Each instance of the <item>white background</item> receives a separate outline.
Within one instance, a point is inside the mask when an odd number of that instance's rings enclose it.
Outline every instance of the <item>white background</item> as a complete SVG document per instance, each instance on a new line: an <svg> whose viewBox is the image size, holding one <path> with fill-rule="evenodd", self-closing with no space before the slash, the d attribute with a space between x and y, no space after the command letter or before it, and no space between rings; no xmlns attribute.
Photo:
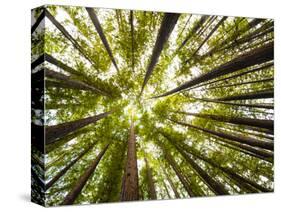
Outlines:
<svg viewBox="0 0 281 212"><path fill-rule="evenodd" d="M213 211L256 211L276 211L281 208L280 174L280 105L280 87L281 82L280 75L280 41L281 5L278 5L279 0L183 0L60 0L2 0L0 10L0 52L1 56L0 63L0 132L0 211L12 211L16 210L33 211L40 211L45 209L29 201L30 191L30 71L30 9L43 4L62 4L86 6L120 8L196 13L219 15L224 15L271 18L275 18L275 115L275 190L275 194L267 194L188 199L184 200L178 200L145 202L91 205L85 206L59 207L48 209L52 211L110 211L146 211L150 210L179 211L200 211L204 210Z"/></svg>

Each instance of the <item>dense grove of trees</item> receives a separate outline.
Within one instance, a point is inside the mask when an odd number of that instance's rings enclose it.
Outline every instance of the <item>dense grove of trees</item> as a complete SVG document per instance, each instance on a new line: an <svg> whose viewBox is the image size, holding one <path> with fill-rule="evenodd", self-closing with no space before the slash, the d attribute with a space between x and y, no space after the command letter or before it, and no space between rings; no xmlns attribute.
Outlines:
<svg viewBox="0 0 281 212"><path fill-rule="evenodd" d="M32 200L46 206L108 202L166 199L267 192L272 192L274 187L273 163L274 165L274 107L273 20L262 19L153 12L56 6L48 6L33 10L32 42Z"/></svg>

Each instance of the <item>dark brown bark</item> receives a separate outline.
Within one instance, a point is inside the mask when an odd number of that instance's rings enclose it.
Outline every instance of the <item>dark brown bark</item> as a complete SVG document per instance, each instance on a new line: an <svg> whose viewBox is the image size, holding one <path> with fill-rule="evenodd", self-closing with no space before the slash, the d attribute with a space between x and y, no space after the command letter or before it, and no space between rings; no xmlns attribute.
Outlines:
<svg viewBox="0 0 281 212"><path fill-rule="evenodd" d="M183 186L187 192L190 197L194 197L195 195L190 186L190 184L182 174L178 166L170 154L171 153L169 153L162 147L164 154L165 158L173 169L181 182Z"/></svg>
<svg viewBox="0 0 281 212"><path fill-rule="evenodd" d="M176 198L179 199L180 197L180 196L175 185L170 177L165 170L163 170L164 174L165 174L166 178L168 181L173 191Z"/></svg>
<svg viewBox="0 0 281 212"><path fill-rule="evenodd" d="M149 198L152 200L156 200L157 198L155 187L154 181L153 178L152 171L151 167L150 167L148 162L146 158L145 157L146 169L148 181L148 188Z"/></svg>
<svg viewBox="0 0 281 212"><path fill-rule="evenodd" d="M273 59L273 44L272 42L270 43L265 45L259 48L252 50L252 51L239 56L232 60L218 67L191 80L170 91L158 96L153 97L156 98L167 96L180 91L191 87L198 84L224 75L229 74L247 67L263 63L269 61Z"/></svg>
<svg viewBox="0 0 281 212"><path fill-rule="evenodd" d="M43 10L36 20L36 21L31 28L31 34L35 31L40 24L43 19L44 19L45 15L45 9L43 9Z"/></svg>
<svg viewBox="0 0 281 212"><path fill-rule="evenodd" d="M274 126L273 120L259 119L246 118L234 117L218 115L208 114L191 113L182 111L171 111L173 112L183 114L190 116L194 116L206 119L216 120L217 121L230 123L234 124L245 125L263 128L271 130L273 130L273 124Z"/></svg>
<svg viewBox="0 0 281 212"><path fill-rule="evenodd" d="M107 116L113 112L114 111L110 111L104 113L93 116L78 120L64 123L53 126L47 126L45 129L45 144L48 144L46 145L53 143L57 140L69 134L70 133L82 128L90 124L95 123L99 120Z"/></svg>
<svg viewBox="0 0 281 212"><path fill-rule="evenodd" d="M139 199L139 195L138 174L137 162L136 147L136 140L134 130L134 123L132 119L130 129L130 134L128 142L127 160L124 174L123 178L123 182L121 194L121 201L132 201L137 200Z"/></svg>
<svg viewBox="0 0 281 212"><path fill-rule="evenodd" d="M68 205L73 204L76 199L82 190L86 183L93 174L101 159L105 153L109 146L109 144L107 144L103 150L98 154L96 158L90 165L77 181L75 185L73 186L71 190L66 196L64 200L61 205Z"/></svg>
<svg viewBox="0 0 281 212"><path fill-rule="evenodd" d="M99 35L106 50L111 60L117 71L119 71L119 69L117 65L116 60L114 58L112 51L104 33L100 23L96 14L93 8L86 8L87 11L91 20L95 27Z"/></svg>
<svg viewBox="0 0 281 212"><path fill-rule="evenodd" d="M194 25L190 31L187 36L184 40L180 46L177 50L178 51L187 43L191 36L193 36L201 27L208 18L208 16L204 15L205 16L201 16L200 20L194 24Z"/></svg>
<svg viewBox="0 0 281 212"><path fill-rule="evenodd" d="M270 89L271 90L265 90L249 93L237 95L226 97L218 98L215 100L222 101L227 101L240 100L257 99L273 98L274 96L274 91Z"/></svg>
<svg viewBox="0 0 281 212"><path fill-rule="evenodd" d="M95 64L91 59L89 56L84 50L78 43L69 33L55 18L48 10L45 10L45 14L48 18L57 28L73 45L92 65L98 70L98 68Z"/></svg>
<svg viewBox="0 0 281 212"><path fill-rule="evenodd" d="M188 63L190 59L198 53L201 48L208 40L219 27L227 18L228 17L223 17L215 26L206 37L198 47L192 54L191 58L185 61L185 63Z"/></svg>
<svg viewBox="0 0 281 212"><path fill-rule="evenodd" d="M234 134L228 134L221 131L215 131L200 127L178 121L171 119L167 118L171 121L180 125L185 126L198 130L205 132L209 134L217 136L224 139L227 139L242 143L242 144L246 144L254 147L258 147L269 150L273 151L273 143L271 142L267 142L261 141L256 139L243 136Z"/></svg>
<svg viewBox="0 0 281 212"><path fill-rule="evenodd" d="M73 160L67 165L59 172L46 184L45 189L47 190L57 182L71 167L73 167L74 164L78 161L87 153L93 148L95 144L93 144L91 145L83 151Z"/></svg>
<svg viewBox="0 0 281 212"><path fill-rule="evenodd" d="M166 194L167 194L169 199L173 199L172 198L166 185L164 181L163 183L164 188L166 192Z"/></svg>
<svg viewBox="0 0 281 212"><path fill-rule="evenodd" d="M247 107L252 108L257 108L270 109L274 109L274 106L273 105L259 104L248 104L236 103L220 101L214 99L200 98L193 98L200 101L202 101L216 103L228 105L235 106Z"/></svg>
<svg viewBox="0 0 281 212"><path fill-rule="evenodd" d="M163 49L165 44L168 40L175 26L180 15L181 14L171 13L165 13L161 24L153 50L148 67L147 68L146 73L142 87L140 94L140 96L142 95L144 88L146 85L152 73L154 68L157 63L161 53Z"/></svg>
<svg viewBox="0 0 281 212"><path fill-rule="evenodd" d="M217 89L230 87L244 85L259 83L263 82L267 82L274 81L274 78L268 78L264 79L251 81L248 81L240 83L236 83L223 85L210 87L209 86L208 90Z"/></svg>
<svg viewBox="0 0 281 212"><path fill-rule="evenodd" d="M53 71L47 68L45 68L45 75L46 77L61 81L63 82L47 81L46 82L46 86L49 87L68 88L72 89L85 90L89 90L102 95L108 96L108 94L104 92L99 89L85 83L81 81L71 79L70 77L58 72Z"/></svg>
<svg viewBox="0 0 281 212"><path fill-rule="evenodd" d="M200 84L196 86L190 88L185 91L187 91L197 88L208 85L219 82L224 82L228 80L240 77L250 73L261 71L272 66L273 66L273 62L271 62L267 64L257 68L254 68L252 69L238 74L232 75L231 76L219 79L209 82Z"/></svg>

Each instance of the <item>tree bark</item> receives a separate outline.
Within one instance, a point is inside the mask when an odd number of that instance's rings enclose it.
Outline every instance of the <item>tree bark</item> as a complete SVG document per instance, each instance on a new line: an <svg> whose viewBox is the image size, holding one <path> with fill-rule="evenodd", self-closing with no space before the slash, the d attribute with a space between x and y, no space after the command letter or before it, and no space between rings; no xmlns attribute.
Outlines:
<svg viewBox="0 0 281 212"><path fill-rule="evenodd" d="M273 44L272 42L270 43L258 48L239 56L228 62L206 73L202 74L199 76L187 82L172 90L158 96L153 97L153 98L157 98L167 96L180 91L191 87L198 84L224 75L229 74L247 67L263 63L269 61L273 59Z"/></svg>
<svg viewBox="0 0 281 212"><path fill-rule="evenodd" d="M105 153L109 146L109 144L107 144L103 150L98 154L96 158L90 165L83 174L77 181L76 183L71 190L66 196L64 200L61 205L68 205L73 204L76 199L82 190L86 183L93 174L101 159Z"/></svg>
<svg viewBox="0 0 281 212"><path fill-rule="evenodd" d="M119 71L119 69L117 65L116 60L114 58L112 51L104 33L100 23L96 14L93 8L86 8L87 11L91 20L95 27L99 35L106 50L111 60L117 71Z"/></svg>
<svg viewBox="0 0 281 212"><path fill-rule="evenodd" d="M263 90L261 91L260 91L249 93L237 95L225 97L215 99L215 100L220 101L227 101L240 100L257 99L273 98L274 96L274 91L272 90Z"/></svg>
<svg viewBox="0 0 281 212"><path fill-rule="evenodd" d="M214 120L222 122L224 122L241 125L246 125L251 126L273 130L273 126L274 126L273 120L259 119L246 118L234 117L218 115L208 114L191 113L182 111L171 111L173 112L190 116L195 116L201 118Z"/></svg>
<svg viewBox="0 0 281 212"><path fill-rule="evenodd" d="M39 16L38 17L35 23L32 25L31 30L31 34L33 34L33 33L37 28L40 24L43 19L44 19L45 15L45 9L43 9L43 10Z"/></svg>
<svg viewBox="0 0 281 212"><path fill-rule="evenodd" d="M142 95L144 88L146 85L160 56L161 52L163 49L165 44L168 40L175 26L180 15L181 14L171 13L165 13L161 24L153 50L148 67L147 68L145 77L143 83L142 88L140 93L140 97Z"/></svg>
<svg viewBox="0 0 281 212"><path fill-rule="evenodd" d="M139 195L138 174L137 160L136 149L136 140L134 130L134 123L132 119L130 129L130 134L128 142L127 160L124 174L123 178L123 182L121 194L121 201L132 201L137 200L139 199Z"/></svg>
<svg viewBox="0 0 281 212"><path fill-rule="evenodd" d="M47 190L57 182L71 167L78 161L87 153L94 147L95 143L91 145L83 151L73 160L67 165L59 172L46 184L45 189Z"/></svg>
<svg viewBox="0 0 281 212"><path fill-rule="evenodd" d="M93 116L78 120L64 123L52 126L47 126L45 129L45 144L47 145L53 143L59 139L69 134L70 133L82 128L90 124L95 123L99 120L107 116L113 112L115 110L111 111Z"/></svg>
<svg viewBox="0 0 281 212"><path fill-rule="evenodd" d="M153 181L152 171L151 167L150 167L148 162L146 158L144 159L146 164L146 169L148 181L148 185L149 197L151 200L156 200L157 198L155 187L154 180Z"/></svg>
<svg viewBox="0 0 281 212"><path fill-rule="evenodd" d="M173 191L176 198L179 199L180 197L180 196L175 185L172 180L169 176L165 170L163 170L164 174L165 174L166 178L168 181Z"/></svg>
<svg viewBox="0 0 281 212"><path fill-rule="evenodd" d="M196 126L178 121L168 118L171 121L180 125L185 126L202 131L212 135L218 136L218 137L231 140L242 143L242 144L246 144L251 146L258 147L269 150L273 151L273 143L269 142L260 141L256 139L242 136L241 135L229 134L223 132L211 130Z"/></svg>

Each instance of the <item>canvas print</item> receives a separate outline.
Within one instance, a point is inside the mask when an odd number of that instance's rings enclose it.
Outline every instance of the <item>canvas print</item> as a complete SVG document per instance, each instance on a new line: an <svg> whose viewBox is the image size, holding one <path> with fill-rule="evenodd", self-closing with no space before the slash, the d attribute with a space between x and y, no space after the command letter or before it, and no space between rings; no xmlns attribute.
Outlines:
<svg viewBox="0 0 281 212"><path fill-rule="evenodd" d="M274 23L272 19L162 12L46 5L32 10L32 23L31 28L32 50L31 60L32 96L31 108L32 112L32 201L45 206L174 199L273 192L274 188L274 55Z"/></svg>

